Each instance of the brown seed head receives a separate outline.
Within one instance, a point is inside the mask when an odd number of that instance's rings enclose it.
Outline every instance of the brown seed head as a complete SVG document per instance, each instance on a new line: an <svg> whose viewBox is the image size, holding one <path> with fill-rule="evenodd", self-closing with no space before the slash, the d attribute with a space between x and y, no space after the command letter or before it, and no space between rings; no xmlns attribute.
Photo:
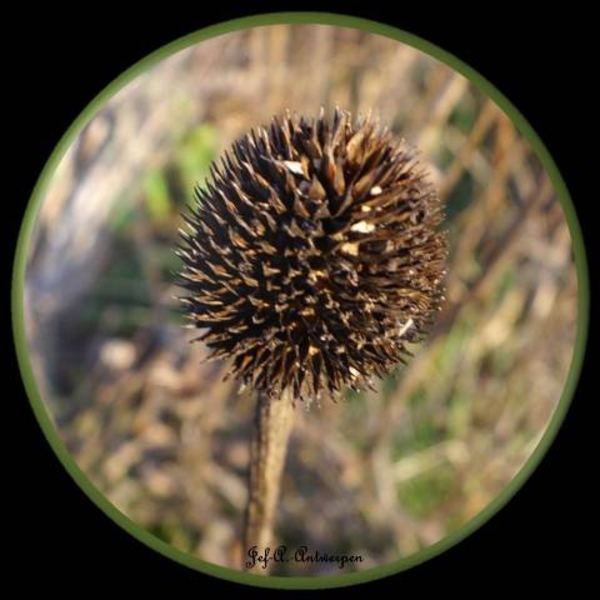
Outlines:
<svg viewBox="0 0 600 600"><path fill-rule="evenodd" d="M189 293L182 299L187 317L204 332L198 339L205 342L215 358L232 359L232 373L243 382L266 394L279 395L288 387L295 398L309 401L326 393L335 399L346 385L356 390L376 376L384 376L409 354L405 344L421 340L435 312L440 308L446 251L445 236L437 230L442 214L436 193L415 156L415 151L369 118L353 122L348 113L336 109L333 118L275 117L268 128L256 128L238 141L211 170L211 178L204 188L196 188L196 206L186 218L190 231L181 233L183 240L179 253L184 262L179 282Z"/></svg>

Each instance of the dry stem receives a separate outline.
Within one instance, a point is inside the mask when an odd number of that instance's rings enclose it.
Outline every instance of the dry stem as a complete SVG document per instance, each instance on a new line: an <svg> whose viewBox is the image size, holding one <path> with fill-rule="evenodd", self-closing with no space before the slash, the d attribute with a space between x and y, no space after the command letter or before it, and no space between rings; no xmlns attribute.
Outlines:
<svg viewBox="0 0 600 600"><path fill-rule="evenodd" d="M279 494L282 473L284 465L289 436L292 428L294 407L288 394L284 393L280 398L272 400L263 394L259 394L256 411L256 418L250 454L249 495L243 541L243 555L255 545L260 553L272 543L273 525ZM261 574L265 574L268 569L260 569Z"/></svg>

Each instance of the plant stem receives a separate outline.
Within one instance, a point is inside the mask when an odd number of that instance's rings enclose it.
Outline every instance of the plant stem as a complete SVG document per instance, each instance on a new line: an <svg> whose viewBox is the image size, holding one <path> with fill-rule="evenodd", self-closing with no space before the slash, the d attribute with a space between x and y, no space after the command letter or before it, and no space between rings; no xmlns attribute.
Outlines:
<svg viewBox="0 0 600 600"><path fill-rule="evenodd" d="M271 399L264 394L259 394L256 410L255 423L250 453L249 486L249 494L243 540L243 555L255 545L260 553L273 542L273 524L279 495L282 472L284 466L288 442L293 422L294 406L288 394L284 393L280 398ZM262 574L266 573L268 569L259 569Z"/></svg>

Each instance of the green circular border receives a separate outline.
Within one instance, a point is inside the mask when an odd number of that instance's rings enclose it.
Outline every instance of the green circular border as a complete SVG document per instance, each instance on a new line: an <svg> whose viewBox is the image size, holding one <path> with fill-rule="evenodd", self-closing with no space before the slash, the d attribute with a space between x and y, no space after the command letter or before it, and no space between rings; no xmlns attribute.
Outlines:
<svg viewBox="0 0 600 600"><path fill-rule="evenodd" d="M183 37L159 49L135 64L110 84L94 98L64 134L45 166L37 182L27 207L18 240L12 279L12 321L19 366L32 408L48 441L65 468L84 492L101 510L130 534L161 554L193 569L227 580L256 586L292 589L314 589L347 586L380 578L401 572L438 555L462 540L489 520L522 486L540 462L559 430L574 394L585 351L589 314L589 291L588 272L583 239L574 207L565 184L550 154L529 123L501 92L477 72L454 56L432 44L400 29L364 19L329 13L292 12L267 14L237 19L206 28ZM534 452L519 472L499 495L483 510L459 529L439 542L410 556L387 565L375 567L364 571L332 576L298 577L262 576L239 572L203 561L179 550L153 536L122 513L96 488L76 464L60 438L38 392L28 355L23 304L27 245L34 226L35 218L57 165L75 138L101 105L139 74L176 52L201 41L220 35L252 27L277 24L320 24L354 28L385 36L412 46L450 66L487 94L512 119L513 123L534 149L549 175L558 195L570 229L577 272L578 308L575 348L566 384L555 412Z"/></svg>

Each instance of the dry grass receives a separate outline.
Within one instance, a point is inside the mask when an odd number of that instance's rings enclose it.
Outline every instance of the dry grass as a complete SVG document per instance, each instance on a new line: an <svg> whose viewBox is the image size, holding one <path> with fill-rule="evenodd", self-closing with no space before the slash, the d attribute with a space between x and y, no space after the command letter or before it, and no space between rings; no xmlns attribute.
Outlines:
<svg viewBox="0 0 600 600"><path fill-rule="evenodd" d="M380 393L350 394L346 402L297 413L281 499L278 534L290 547L303 543L321 551L363 553L362 568L385 563L434 543L480 512L509 482L534 450L561 396L572 354L575 334L577 285L568 227L553 188L537 157L506 116L473 85L440 63L402 44L369 33L325 27L277 26L219 37L173 56L120 91L82 132L57 170L41 210L31 244L26 285L27 328L38 385L77 464L120 510L164 540L205 560L238 568L253 399L221 380L226 364L199 365L205 349L188 343L191 334L181 329L169 270L178 268L172 252L181 209L191 197L191 185L206 176L209 161L245 130L288 108L309 113L337 104L354 112L374 109L395 131L419 146L432 168L447 209L451 251L447 306L426 345L416 349L413 362L381 385ZM273 574L325 573L324 567L288 563Z"/></svg>

